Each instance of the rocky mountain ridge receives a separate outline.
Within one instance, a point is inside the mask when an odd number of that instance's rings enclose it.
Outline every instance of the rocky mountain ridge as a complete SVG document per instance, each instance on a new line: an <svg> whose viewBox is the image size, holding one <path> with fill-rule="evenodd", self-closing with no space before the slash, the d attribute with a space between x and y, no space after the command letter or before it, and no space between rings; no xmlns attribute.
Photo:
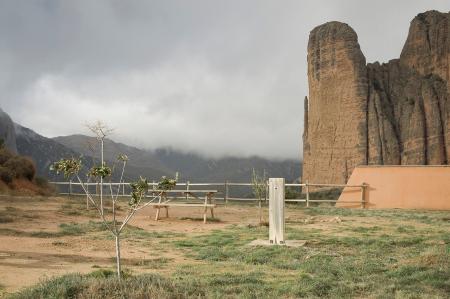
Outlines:
<svg viewBox="0 0 450 299"><path fill-rule="evenodd" d="M14 124L9 115L6 113L0 108L0 140L3 144L7 148L14 153L17 153L16 138L15 132L14 129Z"/></svg>
<svg viewBox="0 0 450 299"><path fill-rule="evenodd" d="M105 143L105 160L111 165L119 153L123 153L130 157L125 176L125 180L134 180L141 176L147 177L151 180L158 180L163 176L174 176L176 170L180 172L182 181L189 180L193 182L223 182L227 180L238 182L250 182L253 167L260 172L266 170L269 175L285 177L289 181L298 180L301 174L301 166L300 161L291 160L275 161L258 157L227 157L216 159L209 159L194 153L185 153L171 149L143 150L107 139ZM61 158L74 157L81 157L85 166L84 172L92 166L99 163L99 153L96 138L83 135L76 135L47 138L30 129L14 123L6 113L0 111L1 129L1 133L8 148L16 150L21 155L29 157L35 162L38 176L45 177L51 180L62 180L63 178L50 170L50 165Z"/></svg>
<svg viewBox="0 0 450 299"><path fill-rule="evenodd" d="M309 98L305 98L305 114L303 164L303 180L318 183L345 183L355 167L361 165L449 165L450 156L450 13L429 11L416 16L411 22L409 34L399 59L395 59L383 64L377 62L367 64L359 45L357 36L354 30L346 24L338 22L330 22L317 27L311 31L308 46L308 66Z"/></svg>

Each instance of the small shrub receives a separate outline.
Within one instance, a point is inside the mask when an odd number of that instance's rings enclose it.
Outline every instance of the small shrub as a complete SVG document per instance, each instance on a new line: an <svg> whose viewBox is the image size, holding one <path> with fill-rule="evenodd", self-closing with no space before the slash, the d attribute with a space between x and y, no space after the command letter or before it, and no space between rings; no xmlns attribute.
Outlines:
<svg viewBox="0 0 450 299"><path fill-rule="evenodd" d="M13 178L14 175L10 169L2 166L0 166L0 181L1 179L4 183L9 184L12 182Z"/></svg>
<svg viewBox="0 0 450 299"><path fill-rule="evenodd" d="M11 153L8 149L4 148L0 148L0 165L4 165L7 161L13 157L14 157L13 153Z"/></svg>
<svg viewBox="0 0 450 299"><path fill-rule="evenodd" d="M20 156L15 156L7 161L4 165L7 169L8 167L14 175L15 178L24 178L30 181L32 181L33 180L36 173L36 168L33 162L28 158Z"/></svg>

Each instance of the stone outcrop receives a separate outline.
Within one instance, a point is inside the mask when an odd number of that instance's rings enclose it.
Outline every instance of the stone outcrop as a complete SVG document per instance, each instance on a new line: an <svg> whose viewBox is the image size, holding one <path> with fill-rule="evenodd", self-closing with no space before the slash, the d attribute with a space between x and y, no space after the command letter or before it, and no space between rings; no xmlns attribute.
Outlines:
<svg viewBox="0 0 450 299"><path fill-rule="evenodd" d="M16 137L14 128L14 124L11 119L9 115L6 113L0 108L0 139L6 147L10 150L15 153L17 153L16 141Z"/></svg>
<svg viewBox="0 0 450 299"><path fill-rule="evenodd" d="M399 59L395 59L383 64L377 62L366 64L364 56L360 49L356 33L346 24L335 22L327 23L316 28L311 32L308 47L308 64L309 98L305 99L305 115L303 181L322 183L346 183L355 166L371 164L382 165L435 165L450 164L450 83L449 79L450 43L450 14L431 11L419 15L412 21L408 37Z"/></svg>

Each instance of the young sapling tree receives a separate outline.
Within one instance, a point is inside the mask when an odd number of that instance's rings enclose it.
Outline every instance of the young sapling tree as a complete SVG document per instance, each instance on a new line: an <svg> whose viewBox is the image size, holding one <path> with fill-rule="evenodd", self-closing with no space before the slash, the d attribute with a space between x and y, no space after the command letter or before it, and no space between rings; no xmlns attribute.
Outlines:
<svg viewBox="0 0 450 299"><path fill-rule="evenodd" d="M120 175L116 191L111 182L108 183L111 202L111 211L110 220L107 219L106 213L105 215L103 186L105 178L111 178L115 167L112 168L107 165L103 159L103 153L104 149L103 144L104 138L98 138L99 142L101 143L102 159L101 165L92 167L87 173L87 179L85 183L81 178L80 172L83 166L81 159L73 158L60 160L52 164L52 169L58 173L63 173L66 179L75 178L80 185L89 201L97 211L104 225L111 233L115 241L117 276L120 281L121 277L121 258L120 237L123 230L133 217L137 211L149 205L162 194L163 190L171 190L177 183L176 179L169 179L165 177L157 184L165 188L158 190L159 194L152 193L152 195L148 195L149 184L147 179L141 177L135 182L130 183L131 191L130 198L126 212L122 221L118 221L117 208L121 186L124 185L124 174L128 159L126 155L122 154L118 155L116 162L121 165ZM100 182L100 198L96 199L94 195L90 193L88 185L92 178L93 179ZM106 136L104 133L105 127L100 127L101 136Z"/></svg>
<svg viewBox="0 0 450 299"><path fill-rule="evenodd" d="M267 184L266 173L264 169L263 174L261 177L253 168L252 177L252 186L253 192L256 198L258 198L259 214L259 224L263 224L262 209L262 198L265 198L267 191Z"/></svg>
<svg viewBox="0 0 450 299"><path fill-rule="evenodd" d="M107 126L107 125L100 121L94 122L96 123L86 125L91 132L95 134L98 141L100 145L100 157L101 163L99 167L98 168L103 170L107 170L108 168L103 166L105 166L104 155L104 142L107 137L113 130ZM103 213L103 181L105 177L104 176L100 176L100 199L101 203L100 205L102 213Z"/></svg>

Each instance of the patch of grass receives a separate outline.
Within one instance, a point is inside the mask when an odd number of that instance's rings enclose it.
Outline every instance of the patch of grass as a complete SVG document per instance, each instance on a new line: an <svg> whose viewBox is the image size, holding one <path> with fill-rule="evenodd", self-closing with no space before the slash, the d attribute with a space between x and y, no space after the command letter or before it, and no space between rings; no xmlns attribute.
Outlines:
<svg viewBox="0 0 450 299"><path fill-rule="evenodd" d="M90 222L80 223L63 223L59 225L59 233L61 236L82 235L87 233L94 232L103 231L107 229L107 228L103 222L102 222L88 221Z"/></svg>
<svg viewBox="0 0 450 299"><path fill-rule="evenodd" d="M100 270L88 275L72 274L44 281L36 286L23 290L8 297L12 299L51 298L186 298L190 297L195 298L206 298L205 291L206 287L196 284L188 284L182 281L177 281L164 278L158 275L150 274L126 277L118 283L116 276L105 270Z"/></svg>
<svg viewBox="0 0 450 299"><path fill-rule="evenodd" d="M161 258L147 259L143 259L135 262L134 265L136 266L143 267L149 269L161 269L166 267L168 263L172 261L174 259L163 257L159 257Z"/></svg>
<svg viewBox="0 0 450 299"><path fill-rule="evenodd" d="M92 278L99 279L114 278L115 280L116 276L116 271L109 269L104 269L100 267L98 267L99 269L92 272L86 275L87 277ZM132 277L131 271L130 271L127 269L123 269L121 272L121 277L125 279Z"/></svg>
<svg viewBox="0 0 450 299"><path fill-rule="evenodd" d="M348 217L377 217L390 219L395 220L406 220L415 221L421 223L432 224L430 223L438 222L442 223L444 218L448 217L448 212L444 211L431 211L411 210L391 209L387 210L363 209L350 209L346 208L324 207L312 207L304 210L305 214L313 216L322 215L345 216Z"/></svg>
<svg viewBox="0 0 450 299"><path fill-rule="evenodd" d="M72 201L62 204L59 209L58 212L64 215L69 216L83 216L92 218L97 217L99 216L98 211L94 208L86 209L86 204L80 200L75 200L77 201Z"/></svg>
<svg viewBox="0 0 450 299"><path fill-rule="evenodd" d="M55 232L49 231L33 231L31 232L5 228L0 228L0 235L11 235L28 237L47 238L54 238L66 236L73 236L82 235L91 232L96 232L105 230L103 222L90 221L86 223L63 223L59 225L59 230Z"/></svg>
<svg viewBox="0 0 450 299"><path fill-rule="evenodd" d="M89 277L98 278L107 278L115 275L116 273L113 271L109 269L101 269L94 271L88 274Z"/></svg>
<svg viewBox="0 0 450 299"><path fill-rule="evenodd" d="M227 229L213 231L205 235L183 238L173 242L175 246L185 251L187 256L204 261L208 265L185 271L178 271L177 277L196 276L202 282L207 281L216 296L243 297L258 293L258 297L266 298L275 297L324 297L329 298L384 297L444 298L450 289L450 226L442 221L442 213L406 211L359 211L343 209L311 208L313 214L318 216L363 217L380 217L392 220L390 226L377 225L376 219L363 218L366 225L362 226L357 222L346 222L345 226L326 223L331 227L335 225L336 229L323 230L292 222L287 227L286 234L288 239L300 239L308 241L304 247L290 248L281 246L263 247L250 247L246 245L253 239L268 239L268 230L264 228L231 226ZM238 281L242 267L251 272L258 270L272 275L258 277L263 283L255 281L252 287L256 289L251 293L245 292L245 281L229 289L215 285L208 277L220 276L227 270L225 277L234 277ZM394 223L406 220L409 224L398 226ZM413 223L421 224L419 229Z"/></svg>
<svg viewBox="0 0 450 299"><path fill-rule="evenodd" d="M207 293L210 297L247 298L267 298L268 294L272 293L269 286L265 284L264 275L262 272L255 272L251 272L241 273L229 272L208 274L208 275L201 276L201 281L205 283L208 286Z"/></svg>
<svg viewBox="0 0 450 299"><path fill-rule="evenodd" d="M151 231L140 228L135 226L129 225L127 225L124 229L121 235L123 239L139 240L146 239L150 239L157 238L155 239L172 238L185 236L185 234L181 233L166 231Z"/></svg>
<svg viewBox="0 0 450 299"><path fill-rule="evenodd" d="M105 225L101 222L90 221L85 223L63 223L59 225L59 230L56 232L48 232L44 231L32 232L26 234L32 237L47 238L51 238L67 236L77 236L87 234L87 233L103 231L106 229Z"/></svg>
<svg viewBox="0 0 450 299"><path fill-rule="evenodd" d="M35 219L39 217L32 212L34 211L27 211L15 208L16 207L6 207L5 209L0 211L0 223L9 223L13 222L17 219L23 218L30 219Z"/></svg>

